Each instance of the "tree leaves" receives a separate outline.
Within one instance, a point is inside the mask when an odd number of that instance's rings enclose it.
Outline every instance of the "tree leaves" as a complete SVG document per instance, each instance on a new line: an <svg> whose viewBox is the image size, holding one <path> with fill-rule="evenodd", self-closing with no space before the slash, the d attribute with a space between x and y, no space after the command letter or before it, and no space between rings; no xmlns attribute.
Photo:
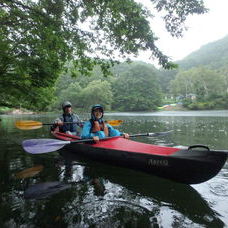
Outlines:
<svg viewBox="0 0 228 228"><path fill-rule="evenodd" d="M0 59L2 60L0 64L0 89L7 94L7 98L0 98L0 103L4 104L11 103L15 106L20 105L24 99L29 99L23 106L28 108L34 101L37 105L44 97L40 97L31 95L31 99L26 95L31 91L37 91L43 88L49 89L53 87L59 75L66 67L65 62L72 61L80 74L89 75L93 69L95 65L100 65L103 74L106 76L110 73L109 69L119 57L127 59L131 54L136 55L142 50L150 50L153 56L158 60L159 64L168 69L175 66L166 55L162 53L156 45L157 38L151 29L148 18L152 15L146 8L132 0L125 0L123 5L123 0L115 0L111 1L103 0L95 0L91 1L85 0L76 1L72 0L39 0L35 1L19 0L2 0L0 3L0 21L1 25L0 30ZM152 1L158 11L166 11L168 15L164 17L168 30L171 34L179 36L182 31L181 27L189 14L198 14L206 12L202 1L193 0L157 1ZM20 94L18 102L13 99L16 94ZM39 108L44 108L48 105L44 101Z"/></svg>
<svg viewBox="0 0 228 228"><path fill-rule="evenodd" d="M118 110L125 111L147 111L156 110L157 106L159 106L161 101L161 94L160 87L158 83L154 69L148 66L141 64L134 64L130 70L125 72L119 79L115 81L114 88L114 101L113 108Z"/></svg>

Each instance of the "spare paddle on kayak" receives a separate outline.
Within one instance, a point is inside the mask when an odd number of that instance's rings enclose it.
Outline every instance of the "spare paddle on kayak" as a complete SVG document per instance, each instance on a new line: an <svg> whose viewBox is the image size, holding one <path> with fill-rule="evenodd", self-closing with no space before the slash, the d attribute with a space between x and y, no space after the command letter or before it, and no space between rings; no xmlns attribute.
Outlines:
<svg viewBox="0 0 228 228"><path fill-rule="evenodd" d="M24 130L31 130L38 129L46 125L53 125L53 123L43 123L38 121L28 120L20 120L15 122L15 126L19 129ZM108 120L106 121L105 122L113 126L118 126L122 123L124 122L121 120ZM74 123L72 124L76 124L79 122L65 122L65 124L69 124Z"/></svg>
<svg viewBox="0 0 228 228"><path fill-rule="evenodd" d="M28 140L23 141L22 145L24 150L29 153L35 154L39 154L57 151L58 150L64 147L65 145L73 143L93 142L95 141L92 139L82 139L74 141L65 141L54 139L30 139ZM168 131L168 132L146 133L136 134L130 135L130 137L147 136L151 137L162 136L169 134L172 131ZM115 136L113 137L107 137L103 139L100 139L100 141L102 141L114 138L121 137L119 136Z"/></svg>

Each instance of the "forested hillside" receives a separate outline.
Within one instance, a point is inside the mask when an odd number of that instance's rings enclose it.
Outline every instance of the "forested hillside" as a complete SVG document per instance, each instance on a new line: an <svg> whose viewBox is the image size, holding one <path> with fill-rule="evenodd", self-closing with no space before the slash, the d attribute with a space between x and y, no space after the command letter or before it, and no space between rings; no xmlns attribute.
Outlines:
<svg viewBox="0 0 228 228"><path fill-rule="evenodd" d="M170 81L174 79L179 71L182 70L187 70L202 65L214 70L219 69L226 68L228 64L228 36L227 36L222 39L208 44L203 46L198 50L192 53L182 60L175 62L179 65L177 70L163 70L165 69L160 70L159 77L160 84L162 89L164 93L169 93L170 89Z"/></svg>
<svg viewBox="0 0 228 228"><path fill-rule="evenodd" d="M159 81L164 94L168 97L172 97L174 101L179 101L183 102L184 106L191 109L203 109L228 108L228 39L228 35L225 38L208 44L188 56L182 60L177 62L179 66L177 70L167 71L161 70L159 76Z"/></svg>
<svg viewBox="0 0 228 228"><path fill-rule="evenodd" d="M182 69L189 69L193 67L195 67L199 65L206 65L210 67L212 69L217 69L227 65L228 61L228 36L226 36L226 37L222 39L208 44L203 46L198 50L192 53L182 60L177 62Z"/></svg>
<svg viewBox="0 0 228 228"><path fill-rule="evenodd" d="M55 94L56 100L50 108L59 108L64 100L70 100L75 107L88 111L93 104L98 103L102 104L106 110L133 111L149 111L156 110L159 105L161 105L162 96L161 91L157 77L157 71L153 65L140 62L134 62L130 64L126 63L116 64L111 70L113 74L107 77L103 77L100 68L97 66L92 73L90 77L81 75L72 78L70 74L62 74L58 80L55 89Z"/></svg>

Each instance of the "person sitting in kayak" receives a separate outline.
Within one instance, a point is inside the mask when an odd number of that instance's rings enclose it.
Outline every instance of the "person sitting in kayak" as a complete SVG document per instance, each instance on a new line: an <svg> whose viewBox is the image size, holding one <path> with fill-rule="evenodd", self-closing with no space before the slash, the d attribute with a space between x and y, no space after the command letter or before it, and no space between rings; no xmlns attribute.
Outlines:
<svg viewBox="0 0 228 228"><path fill-rule="evenodd" d="M85 123L82 130L81 137L83 139L89 138L93 138L95 142L98 142L100 138L101 139L102 139L106 137L121 136L122 134L125 138L129 138L129 135L125 133L122 133L116 129L113 128L110 124L106 124L103 120L104 109L103 108L101 105L97 104L98 105L94 105L91 110L91 119Z"/></svg>
<svg viewBox="0 0 228 228"><path fill-rule="evenodd" d="M82 122L78 116L72 112L72 106L71 102L67 101L64 101L62 105L63 112L62 116L61 116L55 120L53 125L51 128L52 131L58 131L69 134L76 135L80 135L79 130L78 132L78 127L82 128L83 127L83 123Z"/></svg>

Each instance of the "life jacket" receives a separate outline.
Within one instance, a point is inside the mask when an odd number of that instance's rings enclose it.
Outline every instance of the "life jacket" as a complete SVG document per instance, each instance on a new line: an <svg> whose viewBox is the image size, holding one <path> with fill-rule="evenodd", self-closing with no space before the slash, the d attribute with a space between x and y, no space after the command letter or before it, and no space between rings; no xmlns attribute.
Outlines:
<svg viewBox="0 0 228 228"><path fill-rule="evenodd" d="M64 125L60 127L60 131L63 132L69 131L72 132L77 132L77 128L76 126L78 125L74 124L68 123L70 124L64 124ZM77 122L79 121L77 117L73 114L67 114L69 115L63 114L62 117L63 118L63 122Z"/></svg>
<svg viewBox="0 0 228 228"><path fill-rule="evenodd" d="M102 119L102 121L95 121L91 119L90 120L92 128L91 126L91 132L94 133L98 132L99 131L104 131L106 137L109 136L109 130L107 126Z"/></svg>

